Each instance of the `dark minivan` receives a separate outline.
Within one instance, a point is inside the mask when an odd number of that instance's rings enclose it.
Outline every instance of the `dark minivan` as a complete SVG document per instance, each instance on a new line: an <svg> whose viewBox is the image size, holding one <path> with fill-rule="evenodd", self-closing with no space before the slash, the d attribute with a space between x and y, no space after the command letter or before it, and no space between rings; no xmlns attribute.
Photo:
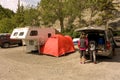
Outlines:
<svg viewBox="0 0 120 80"><path fill-rule="evenodd" d="M113 34L111 30L112 29L107 28L103 26L98 27L100 26L90 26L88 27L83 27L75 30L78 32L83 32L87 34L88 36L88 41L91 42L89 41L93 40L98 44L96 45L97 53L98 55L107 56L110 58L113 58L111 57L115 54L114 50L115 52L115 44L116 46L115 41L113 37Z"/></svg>

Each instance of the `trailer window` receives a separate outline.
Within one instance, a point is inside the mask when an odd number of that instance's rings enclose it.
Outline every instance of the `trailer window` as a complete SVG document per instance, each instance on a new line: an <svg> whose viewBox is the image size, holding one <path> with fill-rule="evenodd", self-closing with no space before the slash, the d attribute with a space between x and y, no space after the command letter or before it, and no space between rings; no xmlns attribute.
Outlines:
<svg viewBox="0 0 120 80"><path fill-rule="evenodd" d="M19 36L23 36L24 34L24 32L20 32Z"/></svg>
<svg viewBox="0 0 120 80"><path fill-rule="evenodd" d="M48 38L51 37L51 33L48 33Z"/></svg>
<svg viewBox="0 0 120 80"><path fill-rule="evenodd" d="M30 36L37 36L38 35L38 31L34 30L30 32Z"/></svg>
<svg viewBox="0 0 120 80"><path fill-rule="evenodd" d="M14 36L17 36L18 32L16 32L15 31Z"/></svg>

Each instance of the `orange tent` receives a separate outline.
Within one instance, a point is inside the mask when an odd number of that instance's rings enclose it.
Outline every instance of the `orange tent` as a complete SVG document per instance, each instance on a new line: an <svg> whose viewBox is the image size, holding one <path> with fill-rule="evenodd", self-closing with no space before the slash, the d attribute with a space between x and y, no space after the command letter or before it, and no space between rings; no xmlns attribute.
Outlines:
<svg viewBox="0 0 120 80"><path fill-rule="evenodd" d="M41 53L50 55L57 56L57 57L67 53L74 52L75 50L74 45L72 41L72 38L69 36L65 36L58 34L55 35L49 38L48 39L45 44L45 45L41 47L40 51Z"/></svg>

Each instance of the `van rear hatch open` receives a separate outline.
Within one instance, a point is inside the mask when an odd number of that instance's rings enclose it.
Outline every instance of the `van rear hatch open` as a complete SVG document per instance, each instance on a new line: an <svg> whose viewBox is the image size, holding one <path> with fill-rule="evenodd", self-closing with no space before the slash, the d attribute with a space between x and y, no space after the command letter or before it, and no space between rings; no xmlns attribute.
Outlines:
<svg viewBox="0 0 120 80"><path fill-rule="evenodd" d="M96 49L99 53L105 51L106 48L107 50L107 46L110 46L105 43L107 43L106 39L105 28L103 27L84 27L82 28L76 29L75 31L82 33L83 31L86 35L87 33L88 41L88 42L93 41L97 42L96 43Z"/></svg>

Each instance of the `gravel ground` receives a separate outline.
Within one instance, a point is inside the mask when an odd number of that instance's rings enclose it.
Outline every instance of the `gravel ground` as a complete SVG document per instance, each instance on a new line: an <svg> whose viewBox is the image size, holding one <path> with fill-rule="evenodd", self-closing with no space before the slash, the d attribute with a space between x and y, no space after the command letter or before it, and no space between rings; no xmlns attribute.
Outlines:
<svg viewBox="0 0 120 80"><path fill-rule="evenodd" d="M96 64L91 63L93 62L89 62L85 64L80 64L79 61L79 52L77 51L74 53L69 54L65 56L57 57L50 56L46 55L38 55L38 53L26 53L25 46L21 47L16 47L4 49L0 48L0 80L119 80L120 78L120 52L119 54L120 49L118 47L116 50L117 56L114 56L113 59L109 59L106 57L97 57L98 63Z"/></svg>

